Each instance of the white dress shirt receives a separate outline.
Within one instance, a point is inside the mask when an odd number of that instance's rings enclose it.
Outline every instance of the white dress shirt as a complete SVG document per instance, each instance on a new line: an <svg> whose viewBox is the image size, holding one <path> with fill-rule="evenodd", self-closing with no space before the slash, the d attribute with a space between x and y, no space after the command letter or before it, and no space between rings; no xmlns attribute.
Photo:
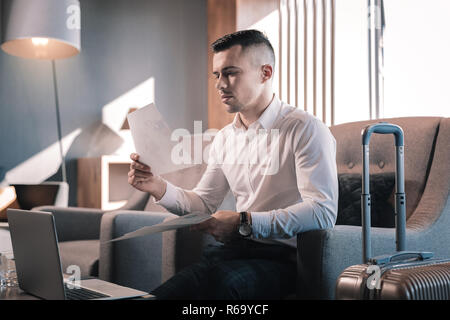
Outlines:
<svg viewBox="0 0 450 320"><path fill-rule="evenodd" d="M306 112L282 102L275 96L258 120L251 124L246 131L238 112L232 122L217 133L211 144L207 169L194 190L184 190L168 182L165 194L157 203L176 214L181 215L193 212L201 212L214 213L230 189L235 196L237 212L245 211L250 212L252 220L252 238L258 241L271 242L275 241L296 247L296 234L310 230L332 228L337 218L338 188L336 161L336 142L328 128L320 120Z"/></svg>

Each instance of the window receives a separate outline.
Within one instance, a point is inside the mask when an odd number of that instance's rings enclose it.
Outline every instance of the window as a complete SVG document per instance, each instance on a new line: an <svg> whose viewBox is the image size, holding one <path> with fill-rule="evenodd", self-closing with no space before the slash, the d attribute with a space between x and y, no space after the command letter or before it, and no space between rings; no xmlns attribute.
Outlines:
<svg viewBox="0 0 450 320"><path fill-rule="evenodd" d="M414 116L450 116L450 93L448 76L450 72L450 41L447 34L450 29L450 2L446 0L420 1L416 0L273 0L276 8L248 28L256 28L266 33L273 45L276 52L274 87L276 92L282 100L314 114L328 125L369 119ZM372 66L372 80L369 80L369 37L371 37L372 65L375 60L374 43L376 35L380 36L383 31L378 59L379 72ZM385 24L384 31L379 27L382 14ZM374 89L376 76L379 80L378 90ZM377 97L379 106L375 113L375 97Z"/></svg>

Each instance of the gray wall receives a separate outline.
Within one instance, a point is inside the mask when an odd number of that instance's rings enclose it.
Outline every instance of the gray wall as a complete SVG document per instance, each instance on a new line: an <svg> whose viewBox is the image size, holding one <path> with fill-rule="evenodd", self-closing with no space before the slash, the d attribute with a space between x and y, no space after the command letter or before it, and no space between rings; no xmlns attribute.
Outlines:
<svg viewBox="0 0 450 320"><path fill-rule="evenodd" d="M81 127L83 131L67 155L68 177L71 189L70 204L76 205L76 159L90 153L91 136L101 121L103 106L151 77L155 78L155 103L172 128L186 128L193 132L193 120L203 120L203 128L207 129L207 43L206 0L81 0L81 36L82 52L74 57L56 62L63 136ZM27 60L11 56L0 50L0 167L7 172L57 141L56 120L54 105L51 63L47 61ZM59 172L48 180L61 180Z"/></svg>

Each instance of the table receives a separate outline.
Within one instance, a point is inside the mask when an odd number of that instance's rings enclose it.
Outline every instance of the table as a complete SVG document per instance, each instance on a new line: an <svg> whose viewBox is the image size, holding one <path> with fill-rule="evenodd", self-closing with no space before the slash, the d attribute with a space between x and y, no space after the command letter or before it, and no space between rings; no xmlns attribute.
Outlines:
<svg viewBox="0 0 450 320"><path fill-rule="evenodd" d="M40 300L39 298L29 294L17 287L12 287L10 288L0 288L0 300Z"/></svg>
<svg viewBox="0 0 450 320"><path fill-rule="evenodd" d="M27 293L17 287L12 287L10 288L0 288L0 300L42 300L42 299ZM147 296L138 297L131 300L154 300L154 296L152 295L145 295Z"/></svg>

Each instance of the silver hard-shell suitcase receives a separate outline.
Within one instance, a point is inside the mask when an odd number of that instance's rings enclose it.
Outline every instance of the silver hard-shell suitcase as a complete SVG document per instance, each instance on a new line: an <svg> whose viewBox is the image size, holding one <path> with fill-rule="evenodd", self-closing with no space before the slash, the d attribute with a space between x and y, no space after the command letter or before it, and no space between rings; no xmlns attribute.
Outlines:
<svg viewBox="0 0 450 320"><path fill-rule="evenodd" d="M336 286L336 299L371 299L446 300L450 300L450 259L432 259L433 253L429 252L406 251L406 200L404 186L404 144L403 131L399 126L383 122L366 126L362 133L363 160L362 193L361 197L362 217L363 263L346 268L337 279ZM389 134L394 134L396 150L396 191L395 195L396 235L396 253L372 258L371 254L370 231L371 202L369 184L369 143L372 133Z"/></svg>

